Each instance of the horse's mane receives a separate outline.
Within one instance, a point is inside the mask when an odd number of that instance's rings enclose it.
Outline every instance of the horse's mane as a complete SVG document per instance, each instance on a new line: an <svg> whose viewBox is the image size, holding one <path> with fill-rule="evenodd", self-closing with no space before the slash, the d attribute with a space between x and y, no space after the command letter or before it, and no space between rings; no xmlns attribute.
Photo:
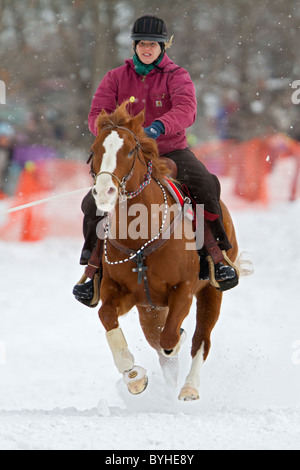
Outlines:
<svg viewBox="0 0 300 470"><path fill-rule="evenodd" d="M160 160L159 153L156 141L152 138L147 137L142 126L141 118L139 121L137 116L132 116L127 108L129 101L126 101L119 105L113 113L109 114L104 111L101 112L97 119L98 133L105 128L113 128L119 126L128 128L135 134L141 146L141 150L146 160L152 160L153 168L153 175L160 180L169 173L169 171L164 162Z"/></svg>

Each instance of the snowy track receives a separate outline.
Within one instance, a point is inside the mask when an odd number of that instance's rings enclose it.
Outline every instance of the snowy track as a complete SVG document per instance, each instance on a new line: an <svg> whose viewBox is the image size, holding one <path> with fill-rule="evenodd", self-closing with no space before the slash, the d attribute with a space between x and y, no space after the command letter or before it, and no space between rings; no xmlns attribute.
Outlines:
<svg viewBox="0 0 300 470"><path fill-rule="evenodd" d="M278 206L269 211L233 213L241 249L251 253L255 271L252 277L242 279L239 288L225 294L221 317L213 333L211 353L202 371L201 400L196 403L177 402L177 395L189 367L189 348L194 325L194 306L184 326L189 336L180 354L180 380L177 390L165 390L156 355L144 340L135 309L120 321L137 362L147 368L150 381L145 394L136 397L129 396L120 381L107 346L103 329L97 317L97 311L87 309L76 302L71 295L72 287L81 275L81 269L77 264L81 241L50 239L38 244L12 244L0 242L0 272L2 284L0 295L0 341L6 350L6 364L0 364L0 449L169 449L300 449L300 354L292 347L300 340L299 291L300 265L296 250L299 243L299 204Z"/></svg>

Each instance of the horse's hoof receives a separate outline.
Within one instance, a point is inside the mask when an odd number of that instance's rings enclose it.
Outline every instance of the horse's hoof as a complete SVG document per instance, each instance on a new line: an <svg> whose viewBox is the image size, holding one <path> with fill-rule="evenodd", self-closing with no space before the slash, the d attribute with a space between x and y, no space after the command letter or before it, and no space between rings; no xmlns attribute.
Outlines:
<svg viewBox="0 0 300 470"><path fill-rule="evenodd" d="M141 393L147 388L148 382L148 378L146 374L146 370L140 366L134 366L132 369L123 373L123 377L124 381L126 384L128 389L131 394L136 395Z"/></svg>
<svg viewBox="0 0 300 470"><path fill-rule="evenodd" d="M193 387L189 385L185 385L181 390L178 399L182 401L194 401L199 399L200 398L197 390Z"/></svg>
<svg viewBox="0 0 300 470"><path fill-rule="evenodd" d="M129 384L127 384L128 389L131 394L136 395L141 394L146 389L148 384L148 380L147 376L144 378Z"/></svg>

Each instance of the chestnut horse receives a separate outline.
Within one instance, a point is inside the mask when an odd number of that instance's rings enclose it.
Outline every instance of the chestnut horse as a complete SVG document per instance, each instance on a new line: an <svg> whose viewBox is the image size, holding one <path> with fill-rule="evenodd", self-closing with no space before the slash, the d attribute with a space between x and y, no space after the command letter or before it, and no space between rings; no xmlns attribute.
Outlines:
<svg viewBox="0 0 300 470"><path fill-rule="evenodd" d="M186 219L181 218L179 223L185 226L181 237L175 237L171 230L163 242L163 235L168 228L167 213L174 204L174 199L166 189L165 176L169 171L159 155L156 142L143 132L144 111L132 118L127 111L125 102L111 114L102 111L98 118L98 134L91 149L94 184L92 191L98 209L111 214L105 229L103 261L103 276L101 286L101 305L99 317L106 330L106 336L116 366L132 394L141 393L147 385L146 369L136 365L119 324L118 318L137 306L140 323L146 340L158 353L165 378L172 358L176 357L185 336L181 326L190 309L194 295L197 300L197 317L191 352L192 365L179 395L180 400L195 400L199 398L199 381L200 369L208 355L211 343L210 338L211 332L219 317L222 298L222 293L206 281L199 281L199 257L195 249L186 249L187 243L191 243L190 234L186 233ZM236 259L238 250L234 227L226 206L222 204L224 223L228 237L233 247L227 254L233 263ZM140 236L130 233L130 225L139 229ZM136 217L137 209L141 212L145 208L143 220ZM175 213L169 217L175 226ZM187 222L192 232L192 221ZM125 207L126 219L121 211Z"/></svg>

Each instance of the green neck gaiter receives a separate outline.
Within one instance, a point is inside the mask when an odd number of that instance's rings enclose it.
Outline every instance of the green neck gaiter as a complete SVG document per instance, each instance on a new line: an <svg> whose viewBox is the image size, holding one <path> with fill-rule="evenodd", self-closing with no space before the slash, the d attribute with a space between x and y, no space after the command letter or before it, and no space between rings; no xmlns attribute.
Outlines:
<svg viewBox="0 0 300 470"><path fill-rule="evenodd" d="M144 76L146 75L154 69L156 65L158 65L161 61L163 57L163 54L162 54L151 64L144 64L144 63L140 61L140 60L136 53L133 57L133 61L135 66L135 69L137 73Z"/></svg>

